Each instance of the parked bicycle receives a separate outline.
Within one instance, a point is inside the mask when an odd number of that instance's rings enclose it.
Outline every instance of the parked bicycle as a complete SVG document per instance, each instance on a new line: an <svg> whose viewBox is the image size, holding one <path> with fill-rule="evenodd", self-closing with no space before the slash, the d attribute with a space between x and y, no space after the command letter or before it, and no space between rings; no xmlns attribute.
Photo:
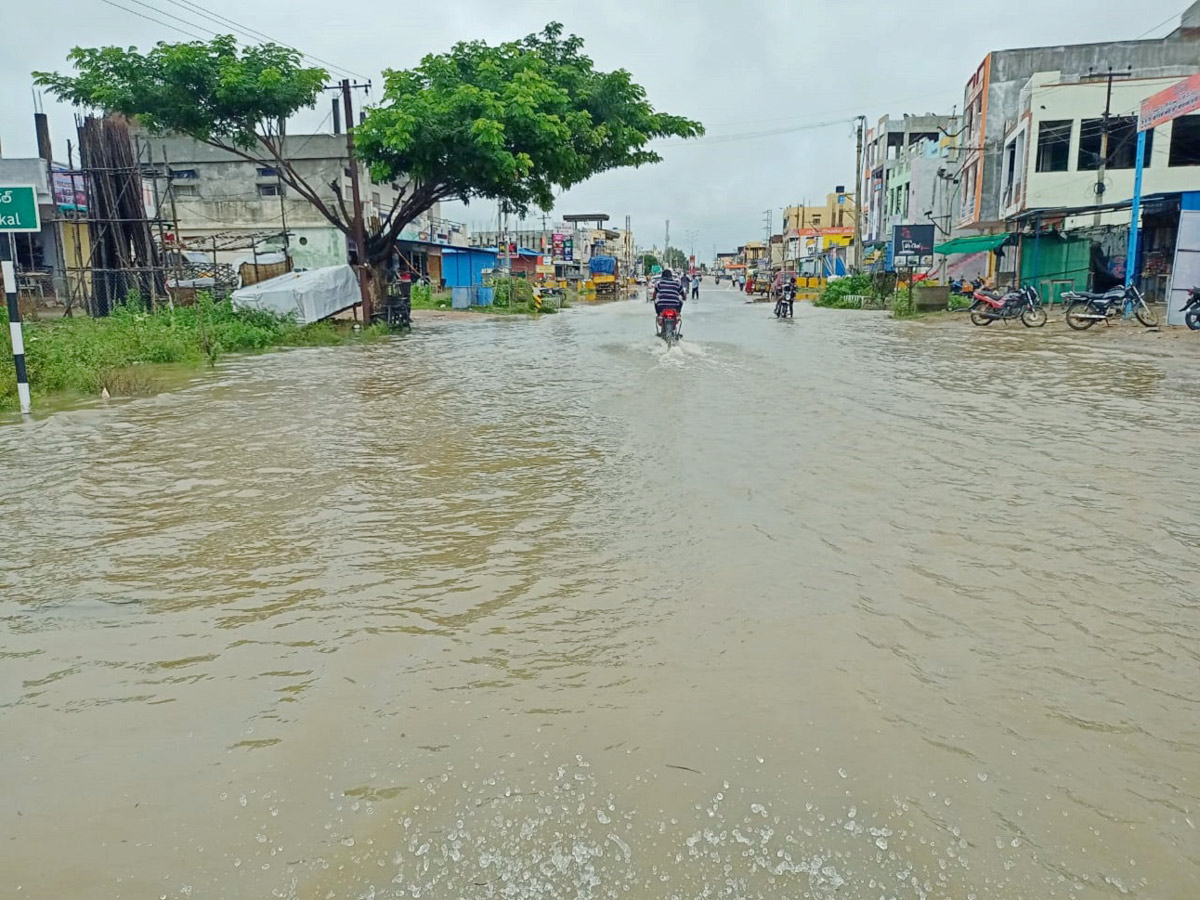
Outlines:
<svg viewBox="0 0 1200 900"><path fill-rule="evenodd" d="M1074 330L1087 330L1100 321L1110 324L1120 314L1127 318L1132 315L1144 326L1150 328L1157 327L1159 323L1157 313L1149 306L1136 286L1131 285L1127 287L1117 287L1102 293L1082 291L1078 292L1071 291L1064 293L1063 298L1068 304L1065 315L1066 323Z"/></svg>

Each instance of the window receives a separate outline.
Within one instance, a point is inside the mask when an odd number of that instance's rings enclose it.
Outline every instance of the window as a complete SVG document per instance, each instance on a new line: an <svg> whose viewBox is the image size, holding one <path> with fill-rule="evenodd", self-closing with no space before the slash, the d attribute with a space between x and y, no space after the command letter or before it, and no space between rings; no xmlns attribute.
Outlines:
<svg viewBox="0 0 1200 900"><path fill-rule="evenodd" d="M261 184L257 185L257 189L259 197L271 197L282 196L283 192L279 184Z"/></svg>
<svg viewBox="0 0 1200 900"><path fill-rule="evenodd" d="M171 190L176 198L196 197L199 195L198 188L196 185L172 185Z"/></svg>
<svg viewBox="0 0 1200 900"><path fill-rule="evenodd" d="M257 167L257 176L261 178L273 177L277 177L278 174L276 169L272 167Z"/></svg>
<svg viewBox="0 0 1200 900"><path fill-rule="evenodd" d="M1043 121L1039 124L1036 172L1058 172L1067 171L1069 167L1069 149L1074 121L1068 120Z"/></svg>
<svg viewBox="0 0 1200 900"><path fill-rule="evenodd" d="M811 223L812 227L820 227L821 223L821 216L818 214L814 214L811 218Z"/></svg>
<svg viewBox="0 0 1200 900"><path fill-rule="evenodd" d="M1137 138L1136 117L1110 117L1109 125L1107 169L1131 169L1135 167ZM1102 118L1082 120L1077 165L1079 171L1095 171L1099 168L1104 122ZM1148 132L1146 146L1146 165L1149 166L1152 150L1152 135Z"/></svg>
<svg viewBox="0 0 1200 900"><path fill-rule="evenodd" d="M1174 120L1169 155L1168 166L1195 166L1200 165L1200 115L1188 115ZM1147 136L1153 135L1153 130Z"/></svg>
<svg viewBox="0 0 1200 900"><path fill-rule="evenodd" d="M170 173L171 178L175 180L194 180L198 179L198 169L173 169Z"/></svg>

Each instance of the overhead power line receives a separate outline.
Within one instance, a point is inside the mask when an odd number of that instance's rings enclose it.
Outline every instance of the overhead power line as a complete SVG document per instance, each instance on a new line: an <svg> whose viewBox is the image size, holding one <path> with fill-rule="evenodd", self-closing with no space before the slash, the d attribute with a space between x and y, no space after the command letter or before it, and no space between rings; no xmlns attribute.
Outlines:
<svg viewBox="0 0 1200 900"><path fill-rule="evenodd" d="M202 23L182 18L176 13L160 8L142 0L127 0L137 5L167 18L167 20L133 9L111 0L102 0L106 4L199 40L205 40L222 32ZM295 51L305 58L326 67L333 73L369 81L366 75L336 65L306 52L296 47L273 39L263 33L216 14L210 13L184 0L176 0L191 11L213 22L227 25L251 43L271 42ZM203 34L192 29L199 29Z"/></svg>
<svg viewBox="0 0 1200 900"><path fill-rule="evenodd" d="M177 3L211 20L225 24L256 41L263 41L276 44L296 51L308 59L321 64L328 68L366 81L370 79L366 76L338 65L271 37L260 31L213 12L207 10L190 0L173 0Z"/></svg>
<svg viewBox="0 0 1200 900"><path fill-rule="evenodd" d="M1188 7L1177 12L1138 35L1134 40L1139 40L1143 38L1167 24L1180 19Z"/></svg>
<svg viewBox="0 0 1200 900"><path fill-rule="evenodd" d="M854 120L842 118L828 121L803 124L774 129L760 131L708 136L697 139L670 139L650 142L652 146L690 146L700 144L714 144L757 139L761 138L830 127L836 125L843 125Z"/></svg>
<svg viewBox="0 0 1200 900"><path fill-rule="evenodd" d="M204 36L180 27L179 26L145 14L132 9L110 0L101 0L106 4L118 9L128 12L140 18L151 21L196 39L205 40Z"/></svg>

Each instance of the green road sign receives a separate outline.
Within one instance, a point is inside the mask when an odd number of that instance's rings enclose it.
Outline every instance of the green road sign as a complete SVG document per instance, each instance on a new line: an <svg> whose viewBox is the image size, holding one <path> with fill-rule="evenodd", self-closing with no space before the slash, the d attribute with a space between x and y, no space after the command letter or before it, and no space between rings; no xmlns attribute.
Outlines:
<svg viewBox="0 0 1200 900"><path fill-rule="evenodd" d="M39 232L41 228L35 187L30 185L6 186L0 184L0 232Z"/></svg>

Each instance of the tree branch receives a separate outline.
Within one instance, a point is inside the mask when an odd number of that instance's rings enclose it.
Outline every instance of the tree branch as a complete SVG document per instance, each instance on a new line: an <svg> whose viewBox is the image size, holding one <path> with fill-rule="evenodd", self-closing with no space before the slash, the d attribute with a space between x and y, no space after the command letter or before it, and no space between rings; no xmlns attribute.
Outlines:
<svg viewBox="0 0 1200 900"><path fill-rule="evenodd" d="M353 222L353 216L347 208L341 189L340 184L336 181L331 181L329 185L337 200L342 213L345 217L347 222Z"/></svg>
<svg viewBox="0 0 1200 900"><path fill-rule="evenodd" d="M369 240L370 249L368 255L370 262L381 262L387 258L393 245L405 226L414 220L422 213L430 209L438 196L446 191L445 185L426 185L417 187L397 209L395 204L387 226Z"/></svg>

